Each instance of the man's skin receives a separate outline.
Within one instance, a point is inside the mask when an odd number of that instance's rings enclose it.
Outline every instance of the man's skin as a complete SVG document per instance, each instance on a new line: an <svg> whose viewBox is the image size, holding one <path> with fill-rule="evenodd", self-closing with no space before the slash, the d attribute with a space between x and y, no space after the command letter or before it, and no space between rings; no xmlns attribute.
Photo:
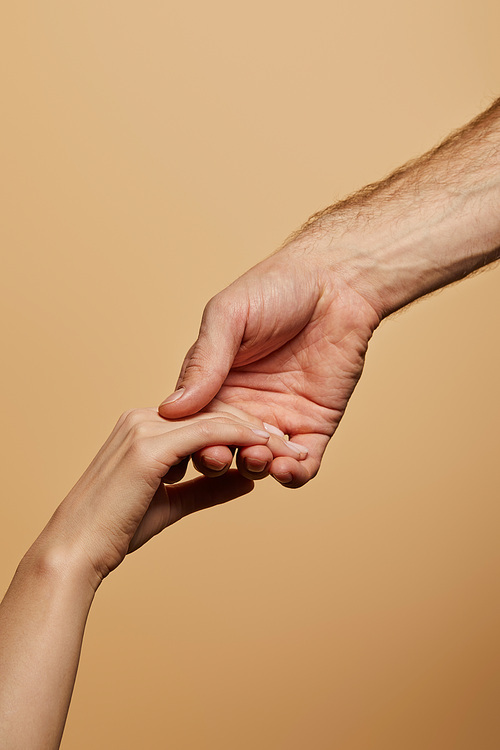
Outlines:
<svg viewBox="0 0 500 750"><path fill-rule="evenodd" d="M351 395L361 375L369 340L382 320L417 299L478 270L500 258L500 99L487 110L430 152L396 171L388 178L311 217L275 254L255 266L210 301L205 308L198 339L186 356L174 394L159 407L160 415L174 419L195 413L215 398L274 425L310 451L308 457L300 462L290 457L273 458L265 446L241 448L236 461L241 474L254 479L271 474L285 486L297 489L317 474L324 451L343 415ZM227 447L211 446L193 457L196 467L209 477L219 475L228 470L233 455ZM184 470L178 468L175 480Z"/></svg>

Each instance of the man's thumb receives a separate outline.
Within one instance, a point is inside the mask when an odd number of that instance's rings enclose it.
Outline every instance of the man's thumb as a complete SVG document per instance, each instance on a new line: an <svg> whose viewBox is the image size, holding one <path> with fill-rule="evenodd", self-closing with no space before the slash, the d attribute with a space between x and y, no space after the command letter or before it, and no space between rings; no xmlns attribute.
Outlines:
<svg viewBox="0 0 500 750"><path fill-rule="evenodd" d="M159 408L160 415L169 418L176 418L193 414L207 405L217 394L223 384L237 354L245 331L246 316L242 314L241 309L234 309L229 299L224 300L225 294L221 293L207 304L203 316L198 338L185 357L175 391L163 401Z"/></svg>

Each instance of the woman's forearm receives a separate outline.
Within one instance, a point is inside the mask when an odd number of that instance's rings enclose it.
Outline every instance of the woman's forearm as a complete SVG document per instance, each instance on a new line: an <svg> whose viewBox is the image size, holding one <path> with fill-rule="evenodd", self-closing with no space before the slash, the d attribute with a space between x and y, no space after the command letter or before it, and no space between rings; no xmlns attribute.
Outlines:
<svg viewBox="0 0 500 750"><path fill-rule="evenodd" d="M457 281L500 257L500 98L489 109L459 131L453 134L435 149L397 170L385 180L367 187L350 197L313 216L292 239L291 247L311 248L326 266L341 274L372 303L381 319L415 300L450 283Z"/></svg>
<svg viewBox="0 0 500 750"><path fill-rule="evenodd" d="M94 594L93 586L65 551L37 541L22 560L0 607L0 747L12 750L51 750L59 747L75 681L85 624Z"/></svg>

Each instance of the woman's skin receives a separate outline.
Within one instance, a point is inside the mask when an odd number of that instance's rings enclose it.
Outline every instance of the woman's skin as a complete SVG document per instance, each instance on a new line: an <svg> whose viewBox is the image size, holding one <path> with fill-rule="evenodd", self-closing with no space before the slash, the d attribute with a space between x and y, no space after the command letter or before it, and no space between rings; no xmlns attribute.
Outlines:
<svg viewBox="0 0 500 750"><path fill-rule="evenodd" d="M211 445L239 446L264 446L273 455L295 455L300 461L306 454L286 441L275 429L272 435L257 418L246 416L243 412L213 403L205 412L194 417L170 422L159 416L156 409L136 409L122 414L108 439L83 475L60 505L22 560L0 607L0 747L10 750L51 750L59 747L75 681L85 624L95 593L104 578L122 562L127 553L137 549L165 528L189 513L233 499L250 491L254 484L235 471L217 479L203 477L167 488L162 480L169 471L169 482L194 452Z"/></svg>

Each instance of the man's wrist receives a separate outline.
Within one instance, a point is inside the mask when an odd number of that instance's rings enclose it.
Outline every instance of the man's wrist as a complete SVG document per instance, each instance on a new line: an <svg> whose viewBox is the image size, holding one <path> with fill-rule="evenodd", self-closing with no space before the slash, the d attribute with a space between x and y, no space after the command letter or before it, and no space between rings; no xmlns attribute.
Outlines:
<svg viewBox="0 0 500 750"><path fill-rule="evenodd" d="M423 194L416 195L409 176L398 194L380 189L341 204L311 219L291 240L290 245L295 253L307 254L310 260L340 276L368 302L382 319L419 298L462 278L500 258L500 178L489 179L455 190L432 186Z"/></svg>
<svg viewBox="0 0 500 750"><path fill-rule="evenodd" d="M388 283L387 233L381 219L375 228L373 221L370 226L368 216L347 208L334 206L326 212L310 219L303 228L289 239L281 249L296 261L306 263L308 267L315 266L320 274L333 275L337 280L342 279L370 304L377 314L379 321L385 316L391 303L391 292ZM373 209L369 207L366 212L372 214Z"/></svg>
<svg viewBox="0 0 500 750"><path fill-rule="evenodd" d="M397 170L387 178L314 215L287 243L301 253L307 253L325 268L339 274L371 304L382 319L416 299L462 278L500 258L500 99L493 106L460 131L452 135L437 148Z"/></svg>

